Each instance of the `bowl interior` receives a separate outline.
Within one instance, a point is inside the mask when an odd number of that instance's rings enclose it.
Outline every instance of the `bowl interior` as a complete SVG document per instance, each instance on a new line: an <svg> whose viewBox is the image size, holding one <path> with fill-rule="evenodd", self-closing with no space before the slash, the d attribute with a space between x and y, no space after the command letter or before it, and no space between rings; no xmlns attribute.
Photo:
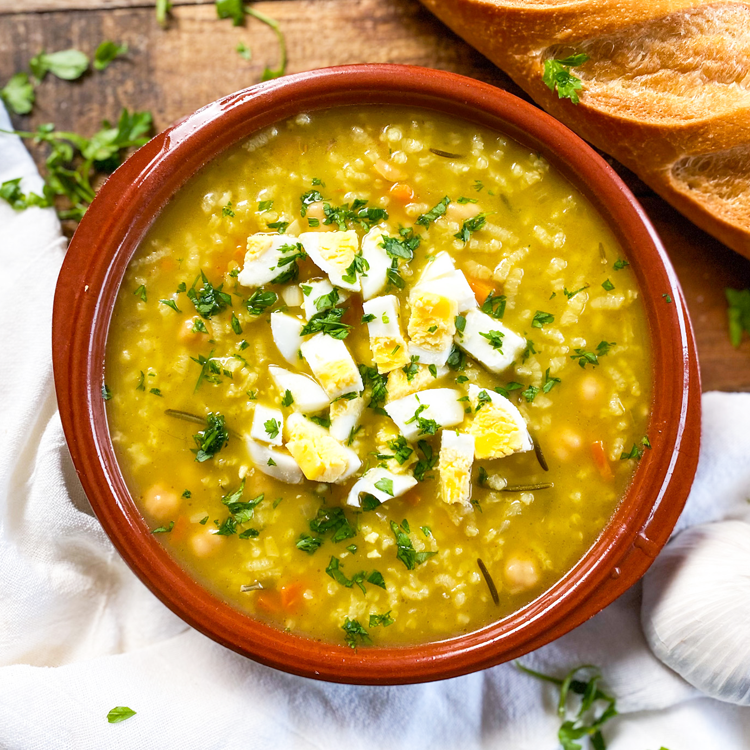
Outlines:
<svg viewBox="0 0 750 750"><path fill-rule="evenodd" d="M315 71L252 87L208 105L153 139L122 166L104 186L75 235L62 270L56 294L53 327L55 377L62 421L76 467L96 515L129 565L165 604L190 624L226 646L266 664L309 677L357 683L405 683L450 677L511 659L554 639L597 612L640 577L667 539L685 501L697 463L700 411L700 385L692 333L678 282L654 232L634 198L607 164L564 126L527 103L487 85L452 74L402 66L373 65ZM644 457L627 492L608 525L584 558L552 588L516 613L476 632L436 643L400 648L352 649L281 632L232 608L197 585L153 537L131 498L115 458L100 392L108 327L120 283L131 257L159 211L189 178L222 151L261 128L302 112L351 104L419 106L490 127L539 152L588 198L614 231L637 276L649 324L652 355L653 404L649 431L653 447Z"/></svg>

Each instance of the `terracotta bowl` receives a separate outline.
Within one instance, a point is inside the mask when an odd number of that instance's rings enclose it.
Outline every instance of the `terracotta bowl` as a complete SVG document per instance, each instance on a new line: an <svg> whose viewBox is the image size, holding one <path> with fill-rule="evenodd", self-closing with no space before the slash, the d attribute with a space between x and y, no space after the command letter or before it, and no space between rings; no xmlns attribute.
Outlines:
<svg viewBox="0 0 750 750"><path fill-rule="evenodd" d="M126 562L162 602L192 626L227 647L267 665L304 676L339 682L374 684L414 683L456 676L516 658L566 633L609 604L642 576L668 538L686 500L697 464L700 428L700 381L692 329L678 281L657 236L639 205L610 167L587 145L563 125L531 105L503 91L471 79L439 71L395 65L363 65L312 71L251 87L211 103L154 138L119 168L103 187L76 232L59 277L54 304L53 343L55 381L63 426L76 469L96 515ZM542 154L588 198L610 225L623 247L640 284L649 323L653 361L653 400L649 434L654 448L644 454L631 485L605 530L580 562L553 587L518 612L468 635L413 647L351 649L345 646L323 643L274 629L229 606L196 583L154 538L129 493L113 452L101 393L106 339L115 299L128 262L161 208L200 168L232 144L273 123L302 112L350 104L403 105L442 112L498 130Z"/></svg>

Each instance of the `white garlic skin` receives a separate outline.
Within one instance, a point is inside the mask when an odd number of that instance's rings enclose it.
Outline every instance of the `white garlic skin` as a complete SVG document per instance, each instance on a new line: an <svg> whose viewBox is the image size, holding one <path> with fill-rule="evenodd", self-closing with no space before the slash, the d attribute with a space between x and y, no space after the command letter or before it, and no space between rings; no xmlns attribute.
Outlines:
<svg viewBox="0 0 750 750"><path fill-rule="evenodd" d="M641 617L644 634L655 656L706 695L733 704L750 705L750 524L739 521L726 521L692 527L682 532L666 546L644 578Z"/></svg>

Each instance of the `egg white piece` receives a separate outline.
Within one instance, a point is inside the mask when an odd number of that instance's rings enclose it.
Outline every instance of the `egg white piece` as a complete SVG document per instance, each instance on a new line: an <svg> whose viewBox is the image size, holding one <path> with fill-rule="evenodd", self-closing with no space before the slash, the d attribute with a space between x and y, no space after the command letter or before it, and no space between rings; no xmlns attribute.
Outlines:
<svg viewBox="0 0 750 750"><path fill-rule="evenodd" d="M279 446L282 444L284 417L281 410L265 406L261 404L257 404L255 408L250 436L257 441L268 443ZM265 427L268 422L270 426L270 431Z"/></svg>
<svg viewBox="0 0 750 750"><path fill-rule="evenodd" d="M374 227L362 238L362 254L369 265L366 276L360 278L363 300L368 300L379 294L385 286L387 277L387 271L390 265L390 260L385 250L381 245L383 235L389 233L382 227Z"/></svg>
<svg viewBox="0 0 750 750"><path fill-rule="evenodd" d="M344 444L348 440L353 430L357 427L366 406L365 401L360 395L355 398L350 400L341 400L337 401L331 405L330 414L331 424L329 430L332 437Z"/></svg>
<svg viewBox="0 0 750 750"><path fill-rule="evenodd" d="M374 298L364 303L363 308L365 315L374 315L373 320L367 322L370 347L375 362L380 373L386 373L404 366L410 362L408 347L401 330L399 301L393 294Z"/></svg>
<svg viewBox="0 0 750 750"><path fill-rule="evenodd" d="M326 295L330 294L334 288L328 279L322 279L303 283L306 289L302 289L303 297L302 305L305 316L308 320L319 311L316 305L317 300ZM349 293L339 290L339 302L348 299ZM309 286L310 290L306 295L305 292Z"/></svg>
<svg viewBox="0 0 750 750"><path fill-rule="evenodd" d="M304 413L313 413L329 406L330 400L323 389L313 379L306 375L298 373L294 373L272 364L269 368L269 372L281 395L288 389L294 400L292 405L294 409Z"/></svg>
<svg viewBox="0 0 750 750"><path fill-rule="evenodd" d="M328 232L303 232L298 238L312 261L323 271L327 274L332 284L349 290L359 292L361 288L359 275L355 275L355 282L345 281L343 278L359 249L359 238L354 230Z"/></svg>
<svg viewBox="0 0 750 750"><path fill-rule="evenodd" d="M526 346L526 340L505 326L501 322L478 310L471 310L465 314L466 324L463 332L456 332L454 339L457 345L492 372L501 373L520 357ZM502 334L502 350L494 349L489 340L480 334L487 334L494 331Z"/></svg>
<svg viewBox="0 0 750 750"><path fill-rule="evenodd" d="M301 333L304 323L296 317L280 312L273 312L270 317L272 338L279 351L287 362L294 366L298 365L300 361L299 351L303 340Z"/></svg>
<svg viewBox="0 0 750 750"><path fill-rule="evenodd" d="M411 442L417 439L419 435L419 420L413 418L422 405L427 407L418 413L420 418L433 420L442 428L450 427L460 424L464 418L464 403L457 400L464 395L459 391L454 389L440 388L421 391L391 402L384 407L386 411L396 424L405 438Z"/></svg>
<svg viewBox="0 0 750 750"><path fill-rule="evenodd" d="M441 443L438 466L441 498L445 503L469 505L472 491L471 474L475 452L475 438L471 435L449 430L443 430L441 438Z"/></svg>
<svg viewBox="0 0 750 750"><path fill-rule="evenodd" d="M304 476L300 468L294 459L287 451L257 442L251 438L247 436L246 443L253 465L261 472L286 484L298 484L302 482Z"/></svg>
<svg viewBox="0 0 750 750"><path fill-rule="evenodd" d="M247 249L242 270L236 278L241 285L251 288L255 288L271 282L282 273L288 266L278 267L278 262L291 253L282 251L290 246L295 247L299 242L298 238L290 235L270 234L257 233L248 237L247 242Z"/></svg>
<svg viewBox="0 0 750 750"><path fill-rule="evenodd" d="M477 301L475 295L462 271L456 269L453 259L447 252L442 251L428 265L424 270L417 285L422 288L441 295L449 297L457 302L458 313L477 307Z"/></svg>
<svg viewBox="0 0 750 750"><path fill-rule="evenodd" d="M286 447L297 462L305 477L312 481L331 483L342 483L351 477L361 466L361 461L354 451L342 445L330 435L328 430L306 419L302 415L294 413L288 417L285 429Z"/></svg>
<svg viewBox="0 0 750 750"><path fill-rule="evenodd" d="M400 497L416 485L418 481L409 474L395 474L383 468L375 468L366 472L352 487L347 498L347 505L354 507L361 507L360 495L364 493L372 495L382 504L393 497ZM380 487L375 486L380 482Z"/></svg>
<svg viewBox="0 0 750 750"><path fill-rule="evenodd" d="M513 453L533 450L533 443L526 422L518 409L510 400L490 389L483 388L471 383L468 390L470 402L475 412L468 432L475 438L475 457L479 459L504 457ZM489 404L480 402L480 394L487 394L482 396L482 402L489 400Z"/></svg>
<svg viewBox="0 0 750 750"><path fill-rule="evenodd" d="M331 400L350 392L361 392L364 386L356 363L343 340L333 338L324 333L319 333L304 341L301 346L303 356L312 370L313 374Z"/></svg>

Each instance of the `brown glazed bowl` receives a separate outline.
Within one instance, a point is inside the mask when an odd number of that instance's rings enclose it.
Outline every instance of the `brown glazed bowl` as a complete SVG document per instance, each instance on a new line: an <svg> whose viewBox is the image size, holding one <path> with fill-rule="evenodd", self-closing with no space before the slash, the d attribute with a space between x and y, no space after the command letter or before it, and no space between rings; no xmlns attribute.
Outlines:
<svg viewBox="0 0 750 750"><path fill-rule="evenodd" d="M58 281L54 306L53 333L54 373L61 418L77 472L97 517L126 562L160 600L190 625L225 646L266 665L308 677L339 682L367 684L415 683L456 676L516 658L561 636L608 605L643 575L669 536L685 502L697 465L700 429L700 382L693 334L679 283L654 231L635 199L609 166L570 130L532 105L489 85L450 73L414 67L390 65L360 65L313 71L254 86L211 103L154 138L115 172L100 191L73 238ZM543 155L590 200L615 232L637 276L649 323L653 361L653 400L649 434L654 449L645 452L630 487L605 530L580 562L548 591L516 613L470 634L442 641L406 647L357 649L316 641L269 627L228 605L195 583L150 532L126 487L110 440L102 391L105 344L114 303L126 266L155 217L180 187L220 152L261 128L302 112L351 104L362 105L403 105L442 112L496 129Z"/></svg>

